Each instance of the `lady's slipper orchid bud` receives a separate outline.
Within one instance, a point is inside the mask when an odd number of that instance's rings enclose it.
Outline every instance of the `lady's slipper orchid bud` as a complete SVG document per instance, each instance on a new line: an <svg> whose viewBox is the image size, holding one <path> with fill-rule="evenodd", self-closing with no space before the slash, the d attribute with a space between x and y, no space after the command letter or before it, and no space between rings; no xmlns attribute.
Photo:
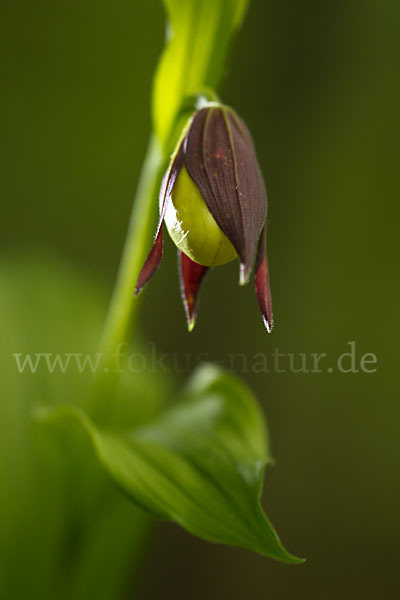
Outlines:
<svg viewBox="0 0 400 600"><path fill-rule="evenodd" d="M171 238L180 251L199 264L210 267L224 264L237 258L237 252L229 240L217 224L201 195L198 188L183 165L171 193L171 197L166 209L164 220Z"/></svg>
<svg viewBox="0 0 400 600"><path fill-rule="evenodd" d="M196 314L196 300L201 282L208 268L230 262L239 256L240 264L240 284L247 283L254 264L256 262L256 294L265 325L269 332L272 328L272 310L267 259L265 226L267 211L266 191L257 160L251 136L245 124L232 109L218 104L211 104L196 112L175 152L163 181L160 194L160 217L154 244L140 274L135 293L140 291L159 266L162 256L162 224L164 220L171 237L178 248L182 295L190 329L194 326Z"/></svg>

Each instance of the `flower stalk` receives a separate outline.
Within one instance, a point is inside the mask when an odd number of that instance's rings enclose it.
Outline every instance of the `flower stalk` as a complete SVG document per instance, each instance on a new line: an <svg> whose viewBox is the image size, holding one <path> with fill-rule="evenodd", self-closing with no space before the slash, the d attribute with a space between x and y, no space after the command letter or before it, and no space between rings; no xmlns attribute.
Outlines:
<svg viewBox="0 0 400 600"><path fill-rule="evenodd" d="M140 298L133 298L133 292L142 264L148 242L153 230L153 211L155 198L157 197L164 163L164 157L157 139L153 134L150 139L133 204L126 238L115 285L105 322L99 348L99 352L102 356L101 366L94 383L93 393L89 401L88 412L99 422L105 421L109 412L112 394L115 388L118 374L113 372L114 357L120 345L131 340L138 313Z"/></svg>

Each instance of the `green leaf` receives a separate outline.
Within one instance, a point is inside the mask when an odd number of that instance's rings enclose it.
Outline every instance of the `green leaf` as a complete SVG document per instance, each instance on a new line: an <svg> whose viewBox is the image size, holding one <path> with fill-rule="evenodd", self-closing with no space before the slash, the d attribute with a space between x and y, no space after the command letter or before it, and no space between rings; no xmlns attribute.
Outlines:
<svg viewBox="0 0 400 600"><path fill-rule="evenodd" d="M235 378L207 365L198 371L183 396L182 400L151 424L117 433L96 427L83 411L66 407L45 412L42 418L64 418L69 415L78 420L90 435L100 460L119 486L128 494L135 503L158 517L172 519L192 533L207 540L240 546L289 563L302 562L285 550L260 505L263 469L269 459L262 416L256 402L246 386Z"/></svg>
<svg viewBox="0 0 400 600"><path fill-rule="evenodd" d="M160 60L155 79L153 94L153 115L155 132L163 147L167 145L176 116L185 98L198 93L207 88L215 89L222 75L227 52L232 36L243 20L248 0L164 0L169 20L167 31L168 42Z"/></svg>
<svg viewBox="0 0 400 600"><path fill-rule="evenodd" d="M36 405L54 406L71 402L83 408L91 384L92 370L79 371L71 360L70 368L63 373L58 366L50 373L43 357L34 373L27 365L21 373L14 355L18 354L22 365L28 353L36 364L35 353L48 354L52 362L57 353L64 361L66 353L95 356L106 305L105 289L93 282L89 273L81 273L65 260L31 251L29 256L11 256L0 260L0 376L2 385L0 399L0 544L2 551L0 565L0 594L2 598L28 598L32 600L67 599L81 600L94 597L98 600L109 600L122 597L149 532L149 519L119 492L99 463L89 439L80 426L72 428L32 426L32 411ZM155 374L127 374L112 402L117 414L112 416L113 427L118 428L120 420L126 423L145 423L158 413L166 386L165 378ZM132 403L132 397L140 394L143 403Z"/></svg>

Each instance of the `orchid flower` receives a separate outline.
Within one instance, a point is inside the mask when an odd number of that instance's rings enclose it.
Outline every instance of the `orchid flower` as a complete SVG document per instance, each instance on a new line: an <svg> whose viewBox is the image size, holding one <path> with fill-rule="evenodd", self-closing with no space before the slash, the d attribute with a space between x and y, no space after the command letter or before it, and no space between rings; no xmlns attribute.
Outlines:
<svg viewBox="0 0 400 600"><path fill-rule="evenodd" d="M137 295L157 269L161 261L163 252L163 222L178 249L181 289L189 330L193 329L196 317L198 296L201 284L208 270L213 267L225 264L238 258L240 262L239 284L248 283L254 265L256 295L265 326L270 333L272 327L272 308L266 247L266 228L267 202L265 186L258 163L252 138L244 121L230 108L214 102L196 112L189 122L171 160L162 184L160 194L160 215L153 246L140 273L135 291Z"/></svg>

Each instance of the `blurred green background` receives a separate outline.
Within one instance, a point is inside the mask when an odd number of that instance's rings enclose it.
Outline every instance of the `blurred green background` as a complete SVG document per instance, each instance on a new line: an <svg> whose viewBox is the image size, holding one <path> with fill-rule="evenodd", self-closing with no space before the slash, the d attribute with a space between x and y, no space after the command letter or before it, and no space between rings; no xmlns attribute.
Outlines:
<svg viewBox="0 0 400 600"><path fill-rule="evenodd" d="M167 241L162 267L144 294L141 318L143 333L160 353L170 353L181 372L205 353L228 368L231 354L244 353L249 365L256 353L328 353L323 373L243 373L265 407L277 466L266 473L265 507L288 549L308 559L305 565L291 568L237 549L216 546L197 540L170 523L159 526L141 570L140 598L286 598L293 594L314 598L395 597L400 590L398 575L400 522L398 369L399 353L394 334L399 293L397 248L399 215L399 116L400 5L397 0L338 2L253 1L243 28L238 35L221 89L222 100L235 107L253 132L269 194L269 246L276 329L267 337L260 320L252 287L238 289L236 264L214 270L204 286L197 329L188 335L179 296L174 246ZM1 237L2 255L42 249L50 255L61 255L112 289L137 180L150 129L149 103L152 75L164 38L164 15L160 1L60 2L18 0L1 4L1 62L2 174L0 185L2 202ZM348 350L348 341L355 341L357 361L365 353L374 353L378 360L376 373L328 373L326 367Z"/></svg>

